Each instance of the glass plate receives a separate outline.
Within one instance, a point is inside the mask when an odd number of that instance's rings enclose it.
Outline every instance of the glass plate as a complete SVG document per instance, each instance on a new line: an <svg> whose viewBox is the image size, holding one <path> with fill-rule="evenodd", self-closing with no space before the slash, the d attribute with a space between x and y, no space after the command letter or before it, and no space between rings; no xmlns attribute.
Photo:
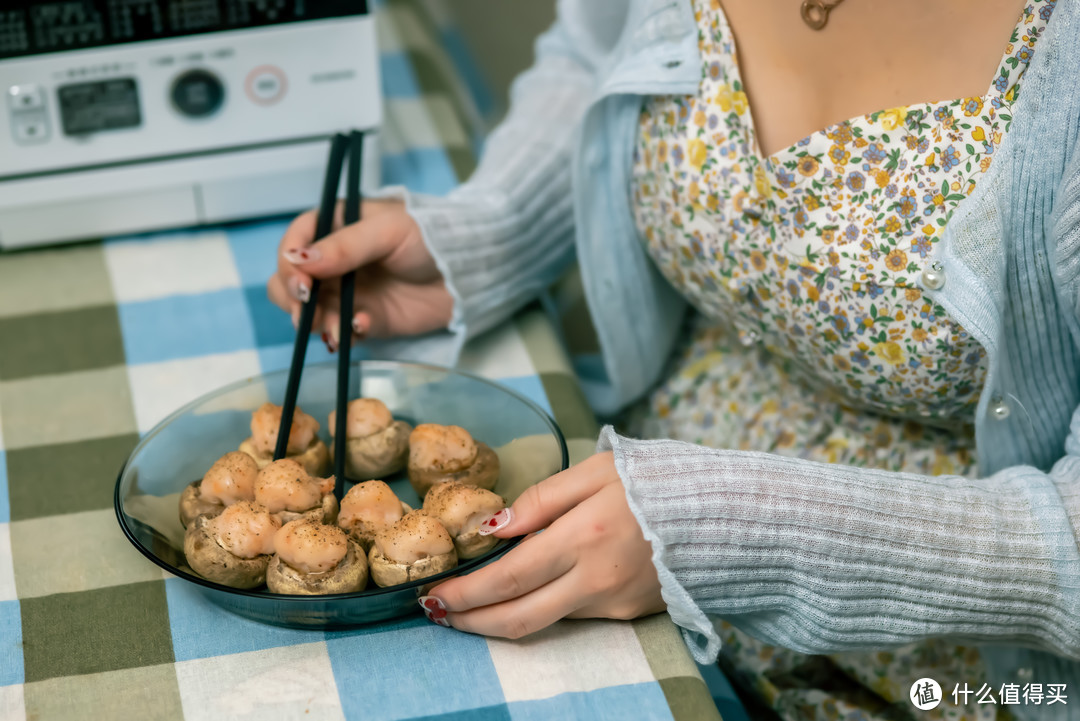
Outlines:
<svg viewBox="0 0 1080 721"><path fill-rule="evenodd" d="M363 592L317 596L277 595L264 590L238 590L201 578L186 565L182 550L184 530L178 515L179 494L186 485L201 477L220 456L236 448L250 433L251 412L266 401L282 402L288 372L280 371L236 382L204 396L178 410L146 434L121 469L113 498L119 524L130 542L149 559L178 578L193 584L214 603L234 613L265 623L296 628L343 628L373 623L420 610L416 600L424 588L440 580L475 570L507 552L523 538L506 539L484 554L439 575L383 589L370 584ZM500 478L494 490L511 504L527 487L569 466L568 449L562 432L546 412L527 398L501 385L467 373L436 366L390 361L363 361L359 364L362 389L354 369L349 397L375 397L385 402L395 417L414 424L426 422L459 425L495 450L500 460ZM320 422L320 437L331 445L326 419L335 404L336 363L306 366L298 397L298 406ZM404 473L385 479L403 501L415 508L421 505Z"/></svg>

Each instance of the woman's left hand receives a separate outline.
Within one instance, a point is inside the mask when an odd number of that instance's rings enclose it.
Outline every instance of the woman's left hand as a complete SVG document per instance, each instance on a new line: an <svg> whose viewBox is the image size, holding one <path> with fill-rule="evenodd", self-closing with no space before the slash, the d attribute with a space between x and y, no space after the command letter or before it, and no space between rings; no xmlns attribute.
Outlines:
<svg viewBox="0 0 1080 721"><path fill-rule="evenodd" d="M493 533L503 539L546 529L529 537L500 559L468 575L454 578L431 589L420 603L431 620L473 633L517 639L565 618L600 618L631 619L665 610L652 557L652 549L631 512L610 451L596 455L527 489L510 509L494 516L497 522L508 521Z"/></svg>

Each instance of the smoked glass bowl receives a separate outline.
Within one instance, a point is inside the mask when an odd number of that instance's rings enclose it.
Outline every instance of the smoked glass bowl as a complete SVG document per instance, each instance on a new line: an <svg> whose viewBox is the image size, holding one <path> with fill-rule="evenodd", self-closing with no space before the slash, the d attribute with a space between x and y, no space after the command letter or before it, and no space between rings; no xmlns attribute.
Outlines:
<svg viewBox="0 0 1080 721"><path fill-rule="evenodd" d="M142 554L167 572L194 585L214 603L241 616L269 624L297 628L347 628L378 622L418 611L417 599L425 588L442 579L475 570L507 552L522 539L506 539L481 556L435 576L383 589L369 582L367 589L356 593L315 596L276 595L266 590L238 590L201 578L186 563L182 549L184 530L178 515L179 494L186 485L201 477L217 458L234 449L249 435L251 412L266 401L282 403L288 372L280 371L233 383L187 404L160 423L143 438L119 472L114 501L118 521L125 535ZM441 367L392 361L362 361L354 366L350 399L362 396L381 399L397 418L413 423L457 424L494 449L500 458L500 478L494 490L511 504L525 488L569 466L565 437L550 416L532 401L502 385L465 373ZM320 437L332 446L326 420L335 403L336 364L306 366L298 397L298 406L320 422ZM421 505L404 473L385 479L404 502L415 508Z"/></svg>

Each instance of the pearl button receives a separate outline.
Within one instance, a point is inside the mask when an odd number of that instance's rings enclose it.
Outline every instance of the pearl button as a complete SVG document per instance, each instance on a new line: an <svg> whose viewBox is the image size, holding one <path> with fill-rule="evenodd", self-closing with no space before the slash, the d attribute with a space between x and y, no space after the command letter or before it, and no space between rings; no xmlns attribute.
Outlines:
<svg viewBox="0 0 1080 721"><path fill-rule="evenodd" d="M996 397L991 400L990 412L993 418L997 420L1003 420L1009 417L1011 411L1008 405L1000 397Z"/></svg>
<svg viewBox="0 0 1080 721"><path fill-rule="evenodd" d="M933 261L927 268L923 270L921 276L924 287L930 290L938 290L944 286L945 282L945 274L943 264L939 261Z"/></svg>
<svg viewBox="0 0 1080 721"><path fill-rule="evenodd" d="M740 329L738 334L739 342L744 346L748 347L757 343L760 339L760 335L757 331L750 329Z"/></svg>

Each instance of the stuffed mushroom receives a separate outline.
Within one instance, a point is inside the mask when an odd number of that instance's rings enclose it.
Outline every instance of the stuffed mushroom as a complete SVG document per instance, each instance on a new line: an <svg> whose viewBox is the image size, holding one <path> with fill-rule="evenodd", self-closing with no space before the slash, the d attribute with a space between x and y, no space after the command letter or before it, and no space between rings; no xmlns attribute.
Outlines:
<svg viewBox="0 0 1080 721"><path fill-rule="evenodd" d="M299 462L311 476L319 476L329 468L329 451L325 443L318 438L319 422L296 406L294 413L285 456ZM282 407L271 403L265 403L253 412L250 426L252 435L240 444L239 450L252 455L261 470L273 461L282 414Z"/></svg>
<svg viewBox="0 0 1080 721"><path fill-rule="evenodd" d="M264 507L251 501L242 501L227 507L217 516L198 516L187 529L184 540L184 551L188 565L202 577L227 586L244 589L256 588L264 584L268 566L275 549L274 544L275 536L282 523Z"/></svg>
<svg viewBox="0 0 1080 721"><path fill-rule="evenodd" d="M202 478L188 485L181 494L179 506L180 521L186 529L197 516L203 515L214 516L222 512L226 506L242 501L254 501L254 482L259 470L253 458L246 453L234 451L226 454L216 461Z"/></svg>
<svg viewBox="0 0 1080 721"><path fill-rule="evenodd" d="M283 524L304 516L313 518L323 523L335 523L338 513L338 503L333 493L335 485L335 477L320 478L312 476L295 460L286 458L270 463L257 474L254 484L254 499L279 518Z"/></svg>
<svg viewBox="0 0 1080 721"><path fill-rule="evenodd" d="M423 503L423 510L438 520L452 537L458 557L463 560L478 557L498 543L496 536L478 534L481 522L506 507L504 499L488 490L455 482L437 484L427 494Z"/></svg>
<svg viewBox="0 0 1080 721"><path fill-rule="evenodd" d="M367 552L371 547L377 532L392 525L412 509L397 497L388 484L379 480L370 480L354 485L341 500L338 518L338 525Z"/></svg>
<svg viewBox="0 0 1080 721"><path fill-rule="evenodd" d="M398 472L404 468L408 460L408 442L412 426L405 421L395 420L383 401L372 398L359 398L348 403L346 420L345 472L349 478L362 481L383 478ZM336 436L336 411L332 411L328 419L329 429L332 436Z"/></svg>
<svg viewBox="0 0 1080 721"><path fill-rule="evenodd" d="M423 498L431 487L439 483L453 481L490 490L495 486L499 472L499 460L494 451L484 443L475 441L466 429L452 425L420 424L411 432L408 471L408 476L417 494Z"/></svg>
<svg viewBox="0 0 1080 721"><path fill-rule="evenodd" d="M457 557L453 542L449 534L439 521L420 510L415 510L408 513L391 526L378 532L368 555L371 578L379 586L383 587L396 585L432 576L457 566Z"/></svg>
<svg viewBox="0 0 1080 721"><path fill-rule="evenodd" d="M349 538L343 530L335 526L323 524L311 518L301 518L283 525L274 536L275 555L270 562L266 574L266 585L272 593L302 595L317 595L358 592L365 587L368 579L368 564L365 554L356 542Z"/></svg>

